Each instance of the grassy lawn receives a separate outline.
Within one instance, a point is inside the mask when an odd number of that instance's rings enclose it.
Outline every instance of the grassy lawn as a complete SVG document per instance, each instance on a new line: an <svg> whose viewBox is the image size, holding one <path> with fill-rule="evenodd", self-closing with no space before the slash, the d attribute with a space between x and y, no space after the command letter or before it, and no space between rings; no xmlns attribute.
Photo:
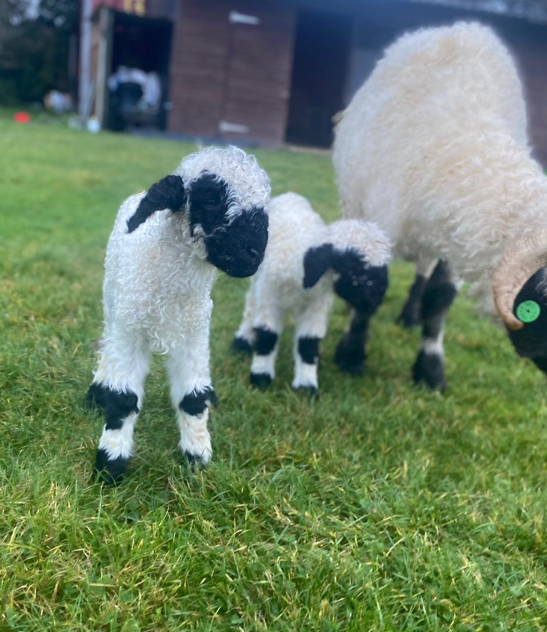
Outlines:
<svg viewBox="0 0 547 632"><path fill-rule="evenodd" d="M320 401L309 403L292 393L291 326L283 336L275 386L265 395L248 388L249 361L231 354L230 343L240 318L247 282L220 276L216 286L212 339L213 377L220 402L212 417L214 461L207 471L190 476L183 466L161 358L156 358L136 436L136 455L123 485L106 490L92 480L92 463L103 420L81 406L95 362L95 343L101 332L101 289L105 246L120 201L171 171L193 145L104 134L95 137L43 122L17 127L5 112L0 122L0 630L35 631L352 631L542 631L547 629L547 466L547 384L532 365L518 359L501 331L477 316L470 301L460 296L451 314L446 339L448 392L442 396L413 388L409 374L420 336L393 325L413 273L409 266L394 265L387 300L374 321L367 375L356 379L337 372L331 358L347 321L342 304L337 302L322 352ZM329 157L260 150L256 156L270 174L275 194L291 190L301 193L329 220L338 217L337 198Z"/></svg>

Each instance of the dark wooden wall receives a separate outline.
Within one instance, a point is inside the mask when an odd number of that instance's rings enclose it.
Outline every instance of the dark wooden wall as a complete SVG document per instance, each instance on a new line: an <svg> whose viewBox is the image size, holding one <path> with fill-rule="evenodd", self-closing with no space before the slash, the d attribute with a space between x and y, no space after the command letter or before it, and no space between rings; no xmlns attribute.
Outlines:
<svg viewBox="0 0 547 632"><path fill-rule="evenodd" d="M296 9L257 0L183 0L178 3L174 31L171 63L170 86L172 109L169 119L169 131L214 138L220 136L229 140L252 141L270 145L279 145L284 141L290 88ZM258 18L258 25L229 22L231 10ZM225 131L232 126L239 127L239 132Z"/></svg>

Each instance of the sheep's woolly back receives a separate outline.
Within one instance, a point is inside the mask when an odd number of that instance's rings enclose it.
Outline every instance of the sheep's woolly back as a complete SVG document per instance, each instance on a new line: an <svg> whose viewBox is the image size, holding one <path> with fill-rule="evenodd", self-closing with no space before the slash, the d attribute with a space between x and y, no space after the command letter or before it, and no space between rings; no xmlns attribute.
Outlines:
<svg viewBox="0 0 547 632"><path fill-rule="evenodd" d="M526 114L520 81L512 57L490 28L475 24L459 23L451 27L426 29L404 36L389 48L369 79L357 93L344 114L336 134L333 156L345 218L365 218L375 222L386 231L393 242L396 255L411 261L441 258L448 260L458 278L480 282L481 293L490 301L492 275L507 244L545 225L547 213L547 181L538 165L530 156L526 130Z"/></svg>
<svg viewBox="0 0 547 632"><path fill-rule="evenodd" d="M376 224L359 220L341 220L334 223L329 226L330 241L336 249L341 250L352 248L363 254L366 261L373 266L381 266L388 265L391 260L391 246L389 240L384 232Z"/></svg>
<svg viewBox="0 0 547 632"><path fill-rule="evenodd" d="M209 172L229 183L230 189L230 206L227 213L228 217L238 214L242 209L265 208L270 195L270 181L265 171L260 168L254 156L248 154L233 145L225 148L210 147L190 155L183 159L175 173L183 178L186 190L190 190L193 182L203 174Z"/></svg>
<svg viewBox="0 0 547 632"><path fill-rule="evenodd" d="M322 219L313 209L308 201L302 196L290 192L276 197L271 200L268 207L269 217L269 238L264 260L259 269L258 273L263 277L270 277L272 283L279 284L285 281L297 283L299 290L302 286L303 276L303 258L308 249L319 246L327 242L329 238L329 233Z"/></svg>

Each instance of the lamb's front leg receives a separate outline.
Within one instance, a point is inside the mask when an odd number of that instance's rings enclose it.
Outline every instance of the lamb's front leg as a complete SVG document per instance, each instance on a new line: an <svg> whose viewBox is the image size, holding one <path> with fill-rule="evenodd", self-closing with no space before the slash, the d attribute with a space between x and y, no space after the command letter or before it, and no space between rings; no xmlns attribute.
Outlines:
<svg viewBox="0 0 547 632"><path fill-rule="evenodd" d="M144 399L144 382L149 369L150 352L132 339L114 336L103 342L99 366L88 392L87 401L89 405L96 405L104 409L106 420L97 450L95 468L105 483L117 483L122 479L132 452L134 428Z"/></svg>
<svg viewBox="0 0 547 632"><path fill-rule="evenodd" d="M216 397L211 382L209 366L209 342L207 329L206 335L202 332L189 337L184 347L173 350L168 354L167 365L171 387L171 398L176 412L180 433L180 447L184 456L193 465L205 466L210 460L212 455L211 439L207 426L210 406L216 402Z"/></svg>
<svg viewBox="0 0 547 632"><path fill-rule="evenodd" d="M331 294L320 297L319 301L314 301L301 311L295 313L295 327L294 358L295 364L292 388L297 391L314 396L318 390L319 345L327 332L328 318L333 298Z"/></svg>

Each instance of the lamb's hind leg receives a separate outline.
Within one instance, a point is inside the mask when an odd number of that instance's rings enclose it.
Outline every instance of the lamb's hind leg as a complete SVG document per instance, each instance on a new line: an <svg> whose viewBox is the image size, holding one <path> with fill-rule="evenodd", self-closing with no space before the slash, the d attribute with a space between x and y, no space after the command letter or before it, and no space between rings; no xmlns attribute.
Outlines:
<svg viewBox="0 0 547 632"><path fill-rule="evenodd" d="M255 289L253 281L248 291L245 300L245 304L243 318L233 341L233 348L235 351L239 351L251 354L255 338L253 328L253 319L255 307L254 291L256 290Z"/></svg>
<svg viewBox="0 0 547 632"><path fill-rule="evenodd" d="M95 468L105 483L115 483L121 480L132 452L134 429L144 397L144 382L149 369L149 351L131 341L123 338L115 338L103 344L99 366L88 392L87 400L88 404L95 404L104 409L106 420L97 450Z"/></svg>
<svg viewBox="0 0 547 632"><path fill-rule="evenodd" d="M419 353L413 367L413 376L415 383L424 383L432 389L438 389L444 392L445 384L443 360L444 355L443 340L444 323L457 292L457 288L453 280L447 262L439 261L425 287L421 303L422 337Z"/></svg>

